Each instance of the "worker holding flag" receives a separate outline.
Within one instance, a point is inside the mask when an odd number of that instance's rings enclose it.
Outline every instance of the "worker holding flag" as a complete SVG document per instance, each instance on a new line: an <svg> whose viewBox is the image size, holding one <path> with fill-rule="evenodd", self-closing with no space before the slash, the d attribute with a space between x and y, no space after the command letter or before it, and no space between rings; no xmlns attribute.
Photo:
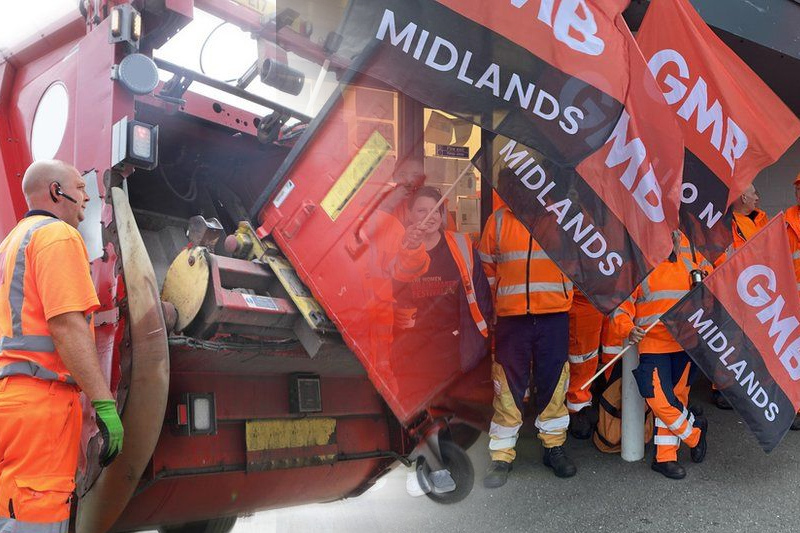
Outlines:
<svg viewBox="0 0 800 533"><path fill-rule="evenodd" d="M699 271L699 267L692 259L691 255L681 251L681 233L677 230L673 235L673 252L667 260L661 263L612 315L612 327L616 335L628 338L629 343L639 344L640 362L634 373L640 393L655 414L656 433L654 437L656 452L651 466L653 470L671 479L683 479L687 473L677 460L677 454L681 440L690 447L692 462L703 462L706 452L707 421L694 415L687 407L690 387L697 373L695 366L681 346L663 324L659 323L660 316L678 302L692 287L693 271Z"/></svg>

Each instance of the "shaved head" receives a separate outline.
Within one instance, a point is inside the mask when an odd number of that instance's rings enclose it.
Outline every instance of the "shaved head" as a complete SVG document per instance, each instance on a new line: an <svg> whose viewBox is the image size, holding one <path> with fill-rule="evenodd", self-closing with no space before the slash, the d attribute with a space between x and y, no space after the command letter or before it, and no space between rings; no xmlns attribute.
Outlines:
<svg viewBox="0 0 800 533"><path fill-rule="evenodd" d="M85 182L76 168L62 161L54 160L40 160L30 165L23 176L22 188L28 207L32 210L47 210L76 228L83 219L83 212L88 198L85 194ZM62 194L58 194L58 190L76 200L70 201Z"/></svg>

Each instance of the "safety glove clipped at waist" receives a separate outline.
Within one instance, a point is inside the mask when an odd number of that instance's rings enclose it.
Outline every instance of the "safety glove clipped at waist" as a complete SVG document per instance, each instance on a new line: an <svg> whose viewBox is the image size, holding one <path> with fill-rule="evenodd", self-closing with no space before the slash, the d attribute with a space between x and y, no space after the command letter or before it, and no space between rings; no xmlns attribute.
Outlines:
<svg viewBox="0 0 800 533"><path fill-rule="evenodd" d="M96 412L96 422L103 438L103 444L100 454L100 466L105 467L111 464L122 449L124 431L122 423L116 408L116 403L112 400L93 400L92 404Z"/></svg>

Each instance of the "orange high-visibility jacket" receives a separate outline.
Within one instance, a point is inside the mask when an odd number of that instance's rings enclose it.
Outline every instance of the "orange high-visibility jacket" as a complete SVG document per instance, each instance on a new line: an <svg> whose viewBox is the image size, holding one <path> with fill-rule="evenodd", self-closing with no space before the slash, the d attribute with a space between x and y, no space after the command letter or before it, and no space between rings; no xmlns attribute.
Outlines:
<svg viewBox="0 0 800 533"><path fill-rule="evenodd" d="M446 242L460 273L461 277L462 285L465 291L466 298L471 316L482 336L488 337L488 328L487 323L480 309L473 284L473 275L475 266L473 263L473 247L471 242L468 237L464 234L448 231L444 233Z"/></svg>
<svg viewBox="0 0 800 533"><path fill-rule="evenodd" d="M497 316L508 316L530 314L540 314L569 311L573 296L573 284L546 254L524 226L507 207L502 207L494 212L487 222L479 247L479 253L490 284L495 294Z"/></svg>
<svg viewBox="0 0 800 533"><path fill-rule="evenodd" d="M768 217L764 211L756 209L749 215L745 215L734 212L732 225L733 241L723 254L718 257L714 264L715 267L718 266L728 258L730 254L742 247L750 238L768 223Z"/></svg>
<svg viewBox="0 0 800 533"><path fill-rule="evenodd" d="M733 223L732 227L733 233L733 245L734 249L738 249L756 233L768 223L768 217L764 211L756 209L749 215L745 215L733 212Z"/></svg>
<svg viewBox="0 0 800 533"><path fill-rule="evenodd" d="M785 211L785 218L787 225L787 230L797 284L798 289L800 292L800 206L795 205Z"/></svg>
<svg viewBox="0 0 800 533"><path fill-rule="evenodd" d="M33 375L41 379L74 382L56 350L46 320L68 312L81 312L88 315L100 306L90 274L88 254L81 236L76 229L54 217L36 214L24 218L0 244L0 375Z"/></svg>
<svg viewBox="0 0 800 533"><path fill-rule="evenodd" d="M693 262L690 254L681 253L674 262L667 260L658 265L636 289L633 294L614 311L611 316L612 335L626 339L635 325L645 329L655 322L691 289L690 271L700 267ZM639 352L652 354L678 352L683 350L680 344L676 341L663 324L659 322L646 335L639 344Z"/></svg>

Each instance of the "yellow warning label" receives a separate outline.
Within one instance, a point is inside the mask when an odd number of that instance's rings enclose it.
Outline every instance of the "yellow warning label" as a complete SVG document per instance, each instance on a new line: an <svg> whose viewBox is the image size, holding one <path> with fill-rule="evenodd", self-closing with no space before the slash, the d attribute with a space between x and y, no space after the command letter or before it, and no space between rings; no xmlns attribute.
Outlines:
<svg viewBox="0 0 800 533"><path fill-rule="evenodd" d="M246 420L246 447L247 451L269 450L327 445L331 443L336 431L336 420L332 418L308 418L304 419L278 420Z"/></svg>
<svg viewBox="0 0 800 533"><path fill-rule="evenodd" d="M320 205L334 222L390 151L391 145L378 131L374 131L364 145L355 156L322 201Z"/></svg>

